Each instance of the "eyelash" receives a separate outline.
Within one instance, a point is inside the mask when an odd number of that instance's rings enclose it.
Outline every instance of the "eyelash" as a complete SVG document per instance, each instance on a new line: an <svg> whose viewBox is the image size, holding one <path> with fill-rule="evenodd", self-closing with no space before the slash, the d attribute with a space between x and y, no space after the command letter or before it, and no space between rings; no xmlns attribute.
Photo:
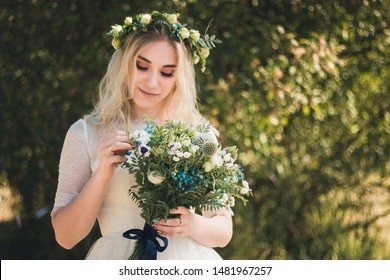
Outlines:
<svg viewBox="0 0 390 280"><path fill-rule="evenodd" d="M167 77L168 78L173 77L174 74L173 73L169 73L161 72L161 74L163 77ZM140 66L137 62L136 66L138 70L143 71L147 71L148 69L149 68L145 67Z"/></svg>

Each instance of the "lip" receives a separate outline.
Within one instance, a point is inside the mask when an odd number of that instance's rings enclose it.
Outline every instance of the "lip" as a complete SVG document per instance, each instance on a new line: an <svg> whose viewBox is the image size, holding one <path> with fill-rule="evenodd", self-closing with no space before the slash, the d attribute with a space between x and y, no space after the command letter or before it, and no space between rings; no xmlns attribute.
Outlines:
<svg viewBox="0 0 390 280"><path fill-rule="evenodd" d="M160 95L155 93L144 91L146 90L142 90L140 87L139 89L142 94L143 95L147 97L156 97Z"/></svg>

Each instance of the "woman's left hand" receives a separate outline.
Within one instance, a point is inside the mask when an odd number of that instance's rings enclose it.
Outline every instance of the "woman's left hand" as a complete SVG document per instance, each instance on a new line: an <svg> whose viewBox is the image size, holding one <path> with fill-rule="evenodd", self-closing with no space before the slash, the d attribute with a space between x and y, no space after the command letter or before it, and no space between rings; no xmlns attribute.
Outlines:
<svg viewBox="0 0 390 280"><path fill-rule="evenodd" d="M151 226L158 231L161 235L169 237L184 237L189 236L191 232L193 232L195 217L196 214L192 213L188 208L181 206L171 210L170 214L175 214L180 216L176 218L168 218L166 221L162 219Z"/></svg>

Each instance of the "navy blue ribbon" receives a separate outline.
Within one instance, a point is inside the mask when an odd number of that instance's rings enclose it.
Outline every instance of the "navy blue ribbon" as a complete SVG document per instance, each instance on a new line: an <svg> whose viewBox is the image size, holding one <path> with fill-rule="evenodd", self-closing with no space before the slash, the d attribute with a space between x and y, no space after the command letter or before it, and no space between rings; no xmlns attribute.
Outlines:
<svg viewBox="0 0 390 280"><path fill-rule="evenodd" d="M157 252L163 252L167 248L168 244L168 239L158 234L156 230L151 226L149 224L145 223L143 230L137 229L131 229L123 233L123 237L130 239L138 240L138 260L157 260ZM161 246L158 240L159 238L163 242L164 246Z"/></svg>

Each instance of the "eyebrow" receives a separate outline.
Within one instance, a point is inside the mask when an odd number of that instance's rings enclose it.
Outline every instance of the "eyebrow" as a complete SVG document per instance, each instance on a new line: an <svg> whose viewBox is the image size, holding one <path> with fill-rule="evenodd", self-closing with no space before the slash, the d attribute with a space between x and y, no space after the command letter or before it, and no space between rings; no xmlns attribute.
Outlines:
<svg viewBox="0 0 390 280"><path fill-rule="evenodd" d="M144 57L140 55L137 57L137 58L146 62L150 64L151 64L151 61ZM170 64L166 65L163 65L162 68L174 68L178 67L174 64Z"/></svg>

